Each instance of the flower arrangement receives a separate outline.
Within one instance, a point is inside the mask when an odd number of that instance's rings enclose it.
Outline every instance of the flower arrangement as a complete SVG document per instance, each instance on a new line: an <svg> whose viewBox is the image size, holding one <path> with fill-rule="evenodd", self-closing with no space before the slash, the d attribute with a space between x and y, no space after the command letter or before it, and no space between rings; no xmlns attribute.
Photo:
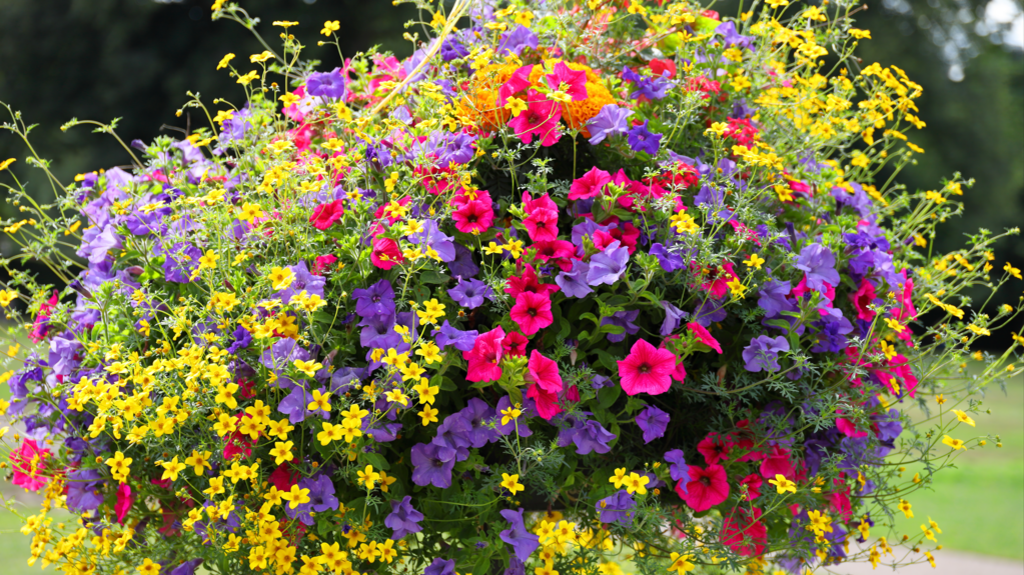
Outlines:
<svg viewBox="0 0 1024 575"><path fill-rule="evenodd" d="M67 573L263 573L586 574L619 572L615 561L629 558L639 573L761 571L772 565L791 573L849 561L895 564L932 560L937 524L909 534L895 532L893 514L912 516L913 493L964 450L985 446L987 438L969 436L979 388L1020 371L1022 336L999 358L972 349L976 341L1018 317L1010 305L989 315L972 309L965 290L1022 279L1011 263L996 270L988 248L1002 236L982 231L956 253L932 253L936 225L959 212L965 181L958 174L936 191L911 192L878 174L897 173L923 151L908 139L922 89L896 67L861 66L853 48L870 33L851 27L852 4L843 0L797 9L769 0L731 19L680 1L456 2L448 13L417 0L431 33L406 60L372 51L344 59L344 67L317 72L284 21L281 48L219 62L246 90L245 104L187 102L210 123L183 138L125 145L134 167L84 174L65 186L34 153L30 161L61 191L52 205L39 205L15 178L8 199L31 217L3 224L22 252L8 260L0 303L27 338L9 347L11 400L0 405L20 426L6 433L12 483L44 497L21 531L32 536L31 560ZM216 0L213 17L257 25L238 4ZM61 283L48 286L20 266L31 259L46 263ZM939 413L927 424L912 424L905 413L912 404ZM5 128L27 141L29 129L13 111ZM903 479L901 463L923 460L927 472ZM76 520L53 522L62 507ZM339 26L327 21L328 45ZM969 375L967 360L985 366Z"/></svg>

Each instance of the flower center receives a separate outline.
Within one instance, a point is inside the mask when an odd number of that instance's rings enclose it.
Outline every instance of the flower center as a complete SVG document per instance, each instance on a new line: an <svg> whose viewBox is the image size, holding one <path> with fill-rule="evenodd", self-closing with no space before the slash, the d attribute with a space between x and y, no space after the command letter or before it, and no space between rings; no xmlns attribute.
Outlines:
<svg viewBox="0 0 1024 575"><path fill-rule="evenodd" d="M651 372L651 367L649 363L643 362L638 368L639 373L643 374L647 374Z"/></svg>

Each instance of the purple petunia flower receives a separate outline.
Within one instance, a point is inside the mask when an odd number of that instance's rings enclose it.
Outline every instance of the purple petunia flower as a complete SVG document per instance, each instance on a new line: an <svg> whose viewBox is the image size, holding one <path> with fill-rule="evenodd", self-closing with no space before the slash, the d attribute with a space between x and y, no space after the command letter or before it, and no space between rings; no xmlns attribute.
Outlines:
<svg viewBox="0 0 1024 575"><path fill-rule="evenodd" d="M631 82L637 86L637 90L630 94L630 99L637 99L642 97L652 100L657 100L665 97L668 89L672 87L673 83L665 78L661 77L652 77L643 76L628 67L624 67L622 75L623 80Z"/></svg>
<svg viewBox="0 0 1024 575"><path fill-rule="evenodd" d="M435 220L427 219L422 222L423 227L422 231L410 235L409 240L417 244L423 245L437 252L438 257L445 262L449 262L456 259L456 251L453 238L441 232ZM443 165L447 165L446 161Z"/></svg>
<svg viewBox="0 0 1024 575"><path fill-rule="evenodd" d="M815 243L803 248L794 267L806 272L806 283L808 288L823 292L827 289L824 285L826 283L834 287L839 285L840 281L839 275L835 268L835 257L829 249L819 244Z"/></svg>
<svg viewBox="0 0 1024 575"><path fill-rule="evenodd" d="M618 334L608 333L606 338L610 341L615 343L623 341L627 335L632 335L638 333L639 327L633 323L639 315L639 310L632 310L630 311L619 311L610 316L602 318L600 325L614 325L624 328L623 332Z"/></svg>
<svg viewBox="0 0 1024 575"><path fill-rule="evenodd" d="M299 481L300 488L309 489L309 495L310 500L308 504L312 510L319 513L338 508L339 502L335 495L335 489L330 477L324 474L320 474L314 478L307 478Z"/></svg>
<svg viewBox="0 0 1024 575"><path fill-rule="evenodd" d="M288 304L293 297L304 291L309 296L316 295L322 298L324 295L324 287L326 280L323 276L315 275L310 272L305 261L300 261L298 264L287 267L294 273L294 279L288 287L273 295L281 299L282 303Z"/></svg>
<svg viewBox="0 0 1024 575"><path fill-rule="evenodd" d="M591 287L603 284L614 284L624 273L629 257L628 248L620 246L620 242L616 240L609 244L604 251L591 257L590 266L587 277L587 282Z"/></svg>
<svg viewBox="0 0 1024 575"><path fill-rule="evenodd" d="M670 273L685 268L685 263L683 259L679 254L672 252L661 243L655 243L651 245L650 254L655 255L658 259L663 270Z"/></svg>
<svg viewBox="0 0 1024 575"><path fill-rule="evenodd" d="M659 149L662 135L650 132L648 128L649 120L645 120L643 124L635 126L627 132L628 136L628 143L631 149L636 152L643 151L651 155L656 155Z"/></svg>
<svg viewBox="0 0 1024 575"><path fill-rule="evenodd" d="M629 126L626 119L633 114L633 111L614 104L607 104L590 120L586 127L590 131L591 135L588 142L593 145L598 144L608 137L625 133Z"/></svg>
<svg viewBox="0 0 1024 575"><path fill-rule="evenodd" d="M433 330L432 335L435 338L438 345L443 348L451 345L462 351L471 351L478 334L478 330L461 331L450 325L446 319L440 328Z"/></svg>
<svg viewBox="0 0 1024 575"><path fill-rule="evenodd" d="M456 243L455 246L456 255L455 259L446 263L452 275L467 278L475 277L479 273L480 269L478 265L474 263L472 252L462 244Z"/></svg>
<svg viewBox="0 0 1024 575"><path fill-rule="evenodd" d="M481 280L474 279L464 280L460 279L458 283L455 287L448 290L449 296L457 303L461 306L468 309L474 309L482 305L485 298L489 298L493 295L491 288Z"/></svg>
<svg viewBox="0 0 1024 575"><path fill-rule="evenodd" d="M759 294L758 306L762 308L765 312L765 318L771 318L777 316L784 311L796 311L796 306L785 297L791 292L792 288L790 282L772 280L762 284Z"/></svg>
<svg viewBox="0 0 1024 575"><path fill-rule="evenodd" d="M253 339L251 333L242 326L238 326L233 333L234 340L227 349L229 354L235 354L239 351L248 347L252 343Z"/></svg>
<svg viewBox="0 0 1024 575"><path fill-rule="evenodd" d="M278 407L278 412L289 416L290 423L295 424L302 422L311 413L307 408L308 404L312 401L312 393L306 390L303 386L296 385L286 397L279 402Z"/></svg>
<svg viewBox="0 0 1024 575"><path fill-rule="evenodd" d="M368 288L353 289L352 296L356 301L355 313L365 318L373 316L387 316L393 314L395 310L393 289L389 281L384 278Z"/></svg>
<svg viewBox="0 0 1024 575"><path fill-rule="evenodd" d="M682 319L688 315L688 313L678 308L668 301L660 301L661 304L665 311L666 316L660 329L660 335L667 336L673 333L679 326Z"/></svg>
<svg viewBox="0 0 1024 575"><path fill-rule="evenodd" d="M455 560L445 560L441 558L435 558L432 562L426 569L422 575L455 575Z"/></svg>
<svg viewBox="0 0 1024 575"><path fill-rule="evenodd" d="M411 504L411 497L407 495L401 501L397 500L391 500L392 513L387 516L384 522L385 526L393 530L392 539L396 541L405 537L406 535L420 532L422 528L418 523L424 519L424 515L415 509Z"/></svg>
<svg viewBox="0 0 1024 575"><path fill-rule="evenodd" d="M689 482L689 475L688 466L685 460L683 451L679 449L675 449L665 452L664 459L671 464L669 470L671 478L675 481L683 480L683 485Z"/></svg>
<svg viewBox="0 0 1024 575"><path fill-rule="evenodd" d="M693 321L705 327L709 326L713 322L721 321L727 317L727 313L722 302L709 298L702 301L696 308L692 314Z"/></svg>
<svg viewBox="0 0 1024 575"><path fill-rule="evenodd" d="M583 455L593 452L598 453L607 453L610 449L608 443L617 437L606 430L595 420L589 420L575 419L571 428L565 428L559 434L557 441L559 446L566 446L572 443L576 445L576 453Z"/></svg>
<svg viewBox="0 0 1024 575"><path fill-rule="evenodd" d="M168 575L195 575L197 567L205 561L199 558L183 562L183 563L169 571Z"/></svg>
<svg viewBox="0 0 1024 575"><path fill-rule="evenodd" d="M104 481L99 471L92 469L78 469L68 473L68 490L66 504L69 510L79 513L97 510L104 499L100 494L99 487Z"/></svg>
<svg viewBox="0 0 1024 575"><path fill-rule="evenodd" d="M663 436L670 420L669 414L654 406L649 405L636 417L636 422L643 432L644 444L649 443L655 439Z"/></svg>
<svg viewBox="0 0 1024 575"><path fill-rule="evenodd" d="M499 55L506 55L510 53L520 55L523 49L528 48L537 49L539 40L538 36L525 26L519 25L517 28L502 35L502 37L496 52Z"/></svg>
<svg viewBox="0 0 1024 575"><path fill-rule="evenodd" d="M556 284L562 289L562 293L569 297L581 298L594 291L586 284L586 279L590 268L589 264L580 260L574 260L572 269L568 272L562 272L557 275L555 279Z"/></svg>
<svg viewBox="0 0 1024 575"><path fill-rule="evenodd" d="M598 501L594 508L600 513L600 521L603 523L609 523L618 522L621 524L627 524L626 519L630 519L632 514L630 512L636 504L631 495L625 490L620 490L612 495Z"/></svg>
<svg viewBox="0 0 1024 575"><path fill-rule="evenodd" d="M414 468L412 476L413 483L420 486L432 485L444 489L451 486L453 468L456 463L454 453L447 449L433 444L421 444L414 445L411 451L411 461Z"/></svg>
<svg viewBox="0 0 1024 575"><path fill-rule="evenodd" d="M743 350L742 355L747 370L755 373L763 370L770 371L776 371L780 369L777 359L779 353L790 350L789 342L783 336L771 337L764 335L751 339L750 345Z"/></svg>
<svg viewBox="0 0 1024 575"><path fill-rule="evenodd" d="M51 340L49 348L49 362L52 367L54 374L65 376L70 375L79 365L78 352L82 346L73 336L70 332L65 332ZM71 336L70 338L65 338L64 335Z"/></svg>
<svg viewBox="0 0 1024 575"><path fill-rule="evenodd" d="M532 435L532 432L527 425L528 417L525 413L515 420L509 420L502 425L502 412L513 406L513 403L510 397L506 395L499 400L495 410L494 419L495 425L494 429L499 435L506 436L518 432L520 437L528 437Z"/></svg>
<svg viewBox="0 0 1024 575"><path fill-rule="evenodd" d="M499 511L502 516L510 525L509 529L501 531L499 535L501 540L512 546L516 557L524 563L539 546L539 536L531 533L525 528L523 516L524 509L519 507L518 511L514 511L507 509Z"/></svg>
<svg viewBox="0 0 1024 575"><path fill-rule="evenodd" d="M335 99L342 98L345 94L345 77L340 68L336 68L329 72L319 72L311 74L307 79L306 84L306 93L312 96L320 96Z"/></svg>

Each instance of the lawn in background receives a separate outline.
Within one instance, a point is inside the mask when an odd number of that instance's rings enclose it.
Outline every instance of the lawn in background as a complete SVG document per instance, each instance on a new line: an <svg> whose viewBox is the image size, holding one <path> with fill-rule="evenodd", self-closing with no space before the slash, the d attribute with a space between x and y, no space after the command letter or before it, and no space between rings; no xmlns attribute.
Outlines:
<svg viewBox="0 0 1024 575"><path fill-rule="evenodd" d="M947 549L1024 560L1024 377L1018 376L1008 383L1006 395L997 387L988 387L980 413L972 415L976 423L975 429L962 423L950 433L951 437L964 440L988 434L1000 436L1002 447L996 447L995 441L961 454L953 468L945 469L935 475L932 489L922 489L907 497L915 517L908 519L898 513L897 526L901 533L921 534L920 524L927 524L929 516L943 529L937 540ZM908 465L905 477L912 476L918 469ZM941 551L935 556L941 560Z"/></svg>

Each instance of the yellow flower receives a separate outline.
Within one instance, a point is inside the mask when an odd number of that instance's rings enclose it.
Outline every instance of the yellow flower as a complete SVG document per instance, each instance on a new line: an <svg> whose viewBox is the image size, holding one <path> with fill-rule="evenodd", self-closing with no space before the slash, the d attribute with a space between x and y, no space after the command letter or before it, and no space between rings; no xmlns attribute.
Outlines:
<svg viewBox="0 0 1024 575"><path fill-rule="evenodd" d="M294 509L298 506L306 503L310 501L309 493L309 489L300 488L298 484L296 484L291 486L290 490L281 494L282 499L289 501L289 508Z"/></svg>
<svg viewBox="0 0 1024 575"><path fill-rule="evenodd" d="M506 109L510 111L513 118L517 116L528 108L526 104L523 100L513 96L508 98L504 107Z"/></svg>
<svg viewBox="0 0 1024 575"><path fill-rule="evenodd" d="M757 269L761 269L762 264L766 261L758 256L757 254L751 254L750 258L743 263L749 267Z"/></svg>
<svg viewBox="0 0 1024 575"><path fill-rule="evenodd" d="M129 467L133 460L132 458L126 458L122 452L117 451L112 458L108 458L105 462L108 467L110 467L113 478L123 484L130 472L130 467Z"/></svg>
<svg viewBox="0 0 1024 575"><path fill-rule="evenodd" d="M340 29L340 22L336 20L334 21L326 21L322 30L321 29L321 34L325 36L329 36Z"/></svg>
<svg viewBox="0 0 1024 575"><path fill-rule="evenodd" d="M958 421L965 423L972 427L976 427L975 421L963 411L959 410L951 410L957 417Z"/></svg>
<svg viewBox="0 0 1024 575"><path fill-rule="evenodd" d="M690 572L695 568L694 564L689 561L692 557L691 555L681 555L675 551L670 554L670 559L672 562L668 568L669 573L670 572L674 571L679 574Z"/></svg>
<svg viewBox="0 0 1024 575"><path fill-rule="evenodd" d="M2 171L6 169L12 164L16 161L16 158L10 158L2 162L0 162L0 171Z"/></svg>
<svg viewBox="0 0 1024 575"><path fill-rule="evenodd" d="M261 63L266 61L274 57L273 53L269 51L265 51L259 54L254 54L250 56L250 63Z"/></svg>
<svg viewBox="0 0 1024 575"><path fill-rule="evenodd" d="M273 267L268 278L270 279L273 289L278 290L284 290L294 281L295 277L294 272L288 268Z"/></svg>
<svg viewBox="0 0 1024 575"><path fill-rule="evenodd" d="M192 466L195 474L201 477L204 473L204 467L207 469L212 469L209 459L212 454L210 451L205 451L201 453L195 450L193 450L191 455L185 459L185 464L188 466Z"/></svg>
<svg viewBox="0 0 1024 575"><path fill-rule="evenodd" d="M1013 267L1008 261L1002 269L1007 272L1012 276L1018 279L1023 279L1020 268Z"/></svg>
<svg viewBox="0 0 1024 575"><path fill-rule="evenodd" d="M627 492L631 494L636 493L643 495L647 493L646 485L650 482L650 478L646 475L642 476L634 472L631 472L624 482L626 487Z"/></svg>
<svg viewBox="0 0 1024 575"><path fill-rule="evenodd" d="M253 70L246 74L238 77L235 83L246 85L257 79L259 75L257 71Z"/></svg>
<svg viewBox="0 0 1024 575"><path fill-rule="evenodd" d="M609 478L609 482L613 484L616 489L620 489L626 480L626 468L618 468L614 470L613 475Z"/></svg>
<svg viewBox="0 0 1024 575"><path fill-rule="evenodd" d="M8 307L12 301L18 297L18 292L11 290L10 291L0 290L0 307Z"/></svg>
<svg viewBox="0 0 1024 575"><path fill-rule="evenodd" d="M373 489L376 483L380 478L380 474L373 470L372 465L367 465L364 471L357 471L358 480L364 483L367 489Z"/></svg>
<svg viewBox="0 0 1024 575"><path fill-rule="evenodd" d="M268 453L275 458L275 464L280 465L292 459L292 449L294 445L292 441L288 441L284 442L275 442L275 447Z"/></svg>
<svg viewBox="0 0 1024 575"><path fill-rule="evenodd" d="M172 481L176 481L180 472L186 468L186 464L179 462L177 455L169 462L157 462L165 469L160 479L169 479Z"/></svg>
<svg viewBox="0 0 1024 575"><path fill-rule="evenodd" d="M216 252L212 250L207 250L203 256L199 260L199 269L216 269L216 263L220 256Z"/></svg>
<svg viewBox="0 0 1024 575"><path fill-rule="evenodd" d="M788 480L783 474L776 474L774 479L770 479L768 483L776 486L778 494L782 494L788 491L789 492L795 494L796 492L796 486L795 482Z"/></svg>
<svg viewBox="0 0 1024 575"><path fill-rule="evenodd" d="M323 368L322 364L313 360L303 361L305 360L294 360L293 365L301 372L309 377L313 377L317 371ZM315 396L319 394L319 391L314 391Z"/></svg>
<svg viewBox="0 0 1024 575"><path fill-rule="evenodd" d="M913 518L913 513L911 509L911 504L901 498L898 507L898 509L903 512L906 518Z"/></svg>
<svg viewBox="0 0 1024 575"><path fill-rule="evenodd" d="M330 400L331 392L321 393L321 390L313 390L312 395L313 395L312 400L307 406L307 410L312 411L318 411L331 412L331 407L329 401Z"/></svg>
<svg viewBox="0 0 1024 575"><path fill-rule="evenodd" d="M286 28L294 26L298 26L299 22L293 21L274 21L272 26L278 26Z"/></svg>
<svg viewBox="0 0 1024 575"><path fill-rule="evenodd" d="M428 426L432 422L439 422L437 416L440 411L428 405L419 412L419 416L421 417L421 422L423 426Z"/></svg>
<svg viewBox="0 0 1024 575"><path fill-rule="evenodd" d="M959 450L964 448L965 442L959 439L954 439L947 435L944 436L942 443L949 446L955 450Z"/></svg>
<svg viewBox="0 0 1024 575"><path fill-rule="evenodd" d="M235 58L235 54L231 53L228 53L220 60L218 64L216 69L221 69L228 66L230 61Z"/></svg>
<svg viewBox="0 0 1024 575"><path fill-rule="evenodd" d="M252 223L259 218L263 218L265 214L261 209L260 204L251 204L246 201L242 207L240 218L245 221Z"/></svg>
<svg viewBox="0 0 1024 575"><path fill-rule="evenodd" d="M525 489L523 485L518 482L519 478L519 474L511 475L502 472L502 478L501 487L507 490L514 497L518 491L522 491Z"/></svg>
<svg viewBox="0 0 1024 575"><path fill-rule="evenodd" d="M161 564L155 563L150 559L146 558L142 566L137 567L137 570L143 575L158 575L161 570Z"/></svg>

